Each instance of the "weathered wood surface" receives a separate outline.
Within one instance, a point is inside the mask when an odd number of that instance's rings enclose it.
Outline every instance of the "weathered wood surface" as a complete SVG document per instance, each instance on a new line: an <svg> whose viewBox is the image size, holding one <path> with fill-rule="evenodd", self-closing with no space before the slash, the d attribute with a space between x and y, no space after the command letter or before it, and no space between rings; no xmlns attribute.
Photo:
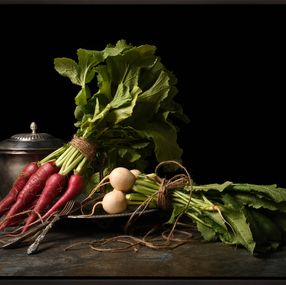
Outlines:
<svg viewBox="0 0 286 285"><path fill-rule="evenodd" d="M60 220L53 228L42 242L37 253L32 255L27 255L27 245L12 249L1 249L0 262L0 276L5 277L14 276L37 277L81 277L85 276L94 277L172 277L176 277L233 278L285 278L286 248L283 248L267 257L259 258L250 255L248 251L219 243L209 243L195 239L192 242L171 250L154 250L141 246L137 252L133 251L112 253L104 252L97 252L90 249L86 245L73 250L65 251L66 247L79 241L89 241L114 236L122 233L122 220L103 221L102 225L91 221L69 220Z"/></svg>

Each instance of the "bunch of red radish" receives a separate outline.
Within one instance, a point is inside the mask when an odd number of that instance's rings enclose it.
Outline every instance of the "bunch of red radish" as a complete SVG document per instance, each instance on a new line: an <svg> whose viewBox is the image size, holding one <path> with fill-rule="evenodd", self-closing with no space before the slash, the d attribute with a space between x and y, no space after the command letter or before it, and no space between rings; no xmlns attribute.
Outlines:
<svg viewBox="0 0 286 285"><path fill-rule="evenodd" d="M39 162L30 162L21 172L14 183L11 189L4 199L1 200L0 205L0 216L5 215L0 224L0 231L4 230L8 227L17 225L25 219L25 223L22 229L22 232L27 231L35 220L37 220L38 216L42 215L41 219L45 220L62 207L70 200L77 196L80 193L84 186L84 178L80 174L75 172L71 175L62 174L59 172L60 168L57 164L55 160L41 163ZM26 219L27 213L30 213L27 218Z"/></svg>
<svg viewBox="0 0 286 285"><path fill-rule="evenodd" d="M0 231L4 231L6 228L20 224L24 221L24 224L21 230L22 233L26 231L35 223L40 220L44 221L60 209L64 207L66 203L79 195L83 189L85 184L84 177L79 173L86 161L84 157L81 164L80 162L76 168L66 168L62 166L63 162L62 156L65 154L67 149L61 149L45 158L42 161L29 163L21 172L14 183L6 197L0 201L0 217L5 216L0 223ZM131 189L136 179L136 177L140 172L137 170L129 170L123 167L117 167L111 171L111 173L102 180L110 179L108 183L114 188L104 196L103 200L96 204L102 204L103 209L110 214L114 214L122 212L127 208L127 201L124 194ZM102 184L100 183L90 194L86 199L88 200ZM50 156L57 157L57 159L49 160ZM74 171L70 174L71 169Z"/></svg>

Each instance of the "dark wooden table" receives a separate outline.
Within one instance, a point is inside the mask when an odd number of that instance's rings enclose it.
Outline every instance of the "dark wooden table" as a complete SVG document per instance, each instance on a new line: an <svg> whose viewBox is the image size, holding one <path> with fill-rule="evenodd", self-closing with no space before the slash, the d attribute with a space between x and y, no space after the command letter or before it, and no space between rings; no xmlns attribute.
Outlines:
<svg viewBox="0 0 286 285"><path fill-rule="evenodd" d="M131 251L111 253L94 251L85 244L72 250L65 251L65 247L80 241L91 241L123 234L123 229L126 219L116 219L100 221L64 219L57 222L40 245L38 252L32 255L27 255L27 244L13 249L1 249L0 260L0 275L5 282L22 282L30 278L45 278L41 282L47 281L51 278L67 278L73 280L81 280L85 281L97 279L116 278L124 282L121 278L141 280L149 279L159 281L163 278L166 282L175 279L183 282L190 281L194 284L202 279L216 280L221 278L225 282L231 278L233 284L241 280L258 279L265 282L274 280L283 284L286 273L286 249L282 248L267 257L254 257L245 249L227 245L217 242L210 243L203 241L195 234L192 242L183 245L174 249L156 250L144 247L139 247L137 252ZM155 221L153 214L148 217L149 221ZM145 223L144 218L139 222Z"/></svg>

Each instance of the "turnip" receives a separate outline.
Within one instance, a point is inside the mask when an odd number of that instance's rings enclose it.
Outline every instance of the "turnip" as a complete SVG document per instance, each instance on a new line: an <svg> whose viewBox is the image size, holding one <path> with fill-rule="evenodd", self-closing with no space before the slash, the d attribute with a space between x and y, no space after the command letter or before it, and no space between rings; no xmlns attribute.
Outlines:
<svg viewBox="0 0 286 285"><path fill-rule="evenodd" d="M98 205L102 205L103 208L106 213L111 214L116 214L124 212L127 208L128 204L128 202L125 196L124 192L121 191L116 189L113 189L113 190L105 194L102 200L98 202L93 205L91 213L86 215L80 215L80 217L84 217L91 216L94 214L95 210Z"/></svg>
<svg viewBox="0 0 286 285"><path fill-rule="evenodd" d="M106 194L101 202L103 208L105 212L106 212L109 214L116 214L124 212L127 208L128 203L124 193L121 191L114 189L110 192L109 192Z"/></svg>
<svg viewBox="0 0 286 285"><path fill-rule="evenodd" d="M92 197L102 186L107 185L111 185L112 188L125 193L130 192L136 180L136 177L131 171L124 167L117 167L112 170L109 175L106 175L89 194L81 203L82 206L91 200Z"/></svg>
<svg viewBox="0 0 286 285"><path fill-rule="evenodd" d="M109 192L104 196L103 200L93 205L92 212L88 216L93 215L96 207L101 204L105 212L111 214L115 214L120 213L126 210L127 206L127 200L124 194L130 190L131 190L136 180L136 175L138 175L142 172L136 169L133 169L132 172L128 169L124 167L117 167L112 170L109 175L105 176L101 181L90 193L81 203L83 205L90 200L93 194L103 185L110 184L113 190Z"/></svg>
<svg viewBox="0 0 286 285"><path fill-rule="evenodd" d="M137 176L141 174L141 171L137 169L131 169L130 171L135 177L135 178L139 177Z"/></svg>
<svg viewBox="0 0 286 285"><path fill-rule="evenodd" d="M117 190L124 192L126 192L130 190L135 182L136 178L136 177L131 171L126 168L122 167L118 167L114 169L113 169L109 175L109 180L112 187Z"/></svg>

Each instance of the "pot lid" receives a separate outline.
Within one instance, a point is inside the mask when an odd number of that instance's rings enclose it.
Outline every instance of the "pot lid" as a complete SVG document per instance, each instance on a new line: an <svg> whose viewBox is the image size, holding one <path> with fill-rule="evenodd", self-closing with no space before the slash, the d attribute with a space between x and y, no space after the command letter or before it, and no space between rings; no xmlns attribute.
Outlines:
<svg viewBox="0 0 286 285"><path fill-rule="evenodd" d="M0 142L0 150L4 151L5 150L19 150L23 151L44 150L52 150L57 148L61 146L65 143L62 139L56 138L50 134L46 133L36 133L37 127L35 121L30 124L31 133L22 133L16 134L12 136L8 139L6 139Z"/></svg>

